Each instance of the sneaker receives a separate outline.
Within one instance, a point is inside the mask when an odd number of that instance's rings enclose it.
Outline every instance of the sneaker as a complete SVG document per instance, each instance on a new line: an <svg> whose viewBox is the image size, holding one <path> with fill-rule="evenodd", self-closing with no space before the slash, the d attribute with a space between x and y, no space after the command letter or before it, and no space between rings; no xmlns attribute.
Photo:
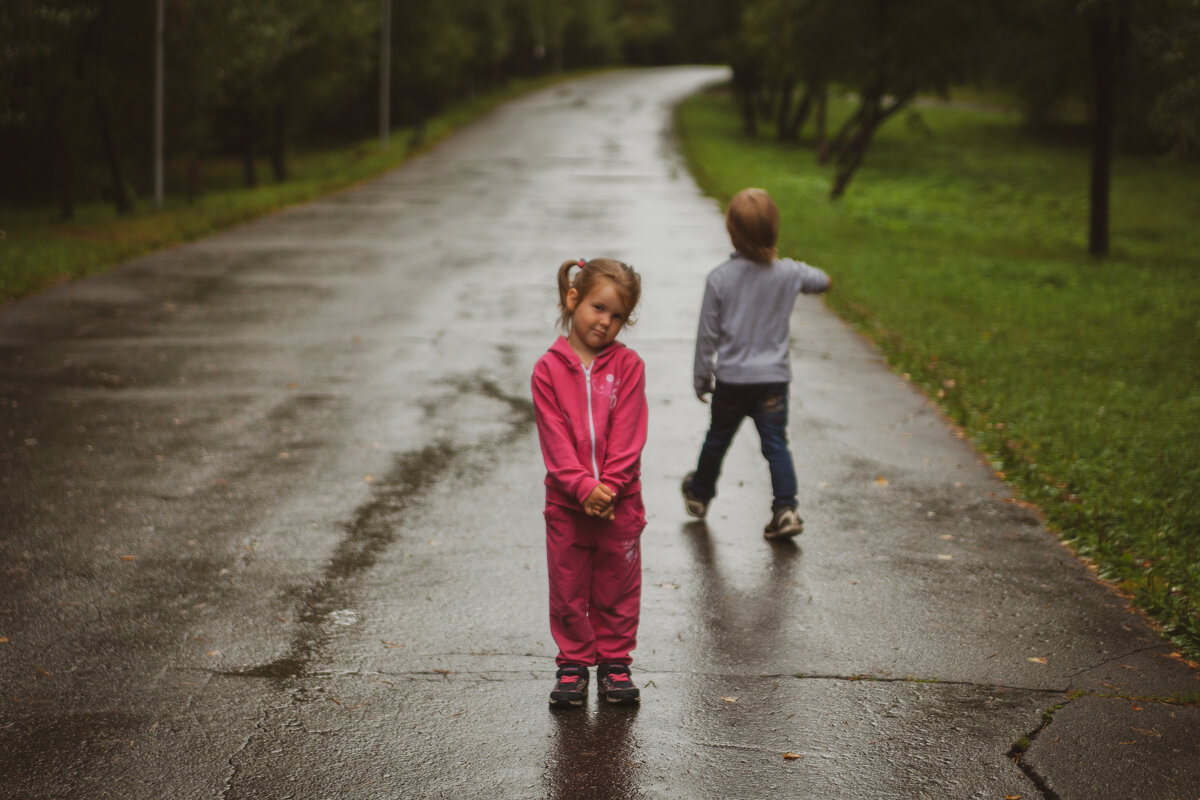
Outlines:
<svg viewBox="0 0 1200 800"><path fill-rule="evenodd" d="M771 521L764 529L764 537L768 539L781 539L795 536L803 532L803 521L797 514L796 509L789 507L784 507L774 511Z"/></svg>
<svg viewBox="0 0 1200 800"><path fill-rule="evenodd" d="M629 704L638 703L640 699L640 691L634 683L628 666L623 664L599 664L597 671L597 690L598 696L604 698L609 704Z"/></svg>
<svg viewBox="0 0 1200 800"><path fill-rule="evenodd" d="M584 705L587 694L587 687L589 680L587 667L576 665L565 665L558 669L556 675L557 679L555 686L550 695L550 705L564 707Z"/></svg>
<svg viewBox="0 0 1200 800"><path fill-rule="evenodd" d="M691 492L691 483L696 471L692 471L685 476L682 482L681 489L685 504L686 513L691 516L698 519L703 519L706 515L709 504L712 500L702 500Z"/></svg>

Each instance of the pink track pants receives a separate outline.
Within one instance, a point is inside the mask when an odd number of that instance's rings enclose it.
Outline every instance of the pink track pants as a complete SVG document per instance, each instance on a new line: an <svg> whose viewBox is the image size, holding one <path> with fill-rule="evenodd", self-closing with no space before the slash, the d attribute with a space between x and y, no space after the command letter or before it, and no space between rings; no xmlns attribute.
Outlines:
<svg viewBox="0 0 1200 800"><path fill-rule="evenodd" d="M574 664L590 666L600 663L631 663L630 653L635 647L640 614L641 569L640 536L647 522L640 493L618 499L615 520L609 521L587 515L581 510L547 503L545 511L551 633L559 649L557 665Z"/></svg>

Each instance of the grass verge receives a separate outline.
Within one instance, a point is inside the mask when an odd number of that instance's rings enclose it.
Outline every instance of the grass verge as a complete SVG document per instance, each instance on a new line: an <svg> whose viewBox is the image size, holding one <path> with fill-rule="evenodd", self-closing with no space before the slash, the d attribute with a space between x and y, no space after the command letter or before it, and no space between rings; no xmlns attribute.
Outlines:
<svg viewBox="0 0 1200 800"><path fill-rule="evenodd" d="M942 105L923 108L884 127L843 200L829 201L830 170L816 164L811 144L779 144L766 135L748 139L727 93L718 89L692 98L680 107L677 120L686 155L704 189L723 201L745 185L770 190L781 208L781 251L830 270L837 283L827 302L877 344L897 371L911 376L971 438L1021 497L1043 508L1048 524L1084 558L1160 622L1166 634L1193 660L1200 656L1200 303L1200 165L1128 157L1114 163L1111 258L1099 262L1086 256L1088 150L1033 140L1011 113ZM850 109L839 104L831 110L831 131Z"/></svg>
<svg viewBox="0 0 1200 800"><path fill-rule="evenodd" d="M190 205L184 198L169 196L164 208L158 211L143 199L135 213L119 217L110 204L97 202L78 205L74 220L57 223L55 207L18 208L0 206L0 305L60 283L103 271L132 258L175 244L201 237L291 205L295 205L377 175L438 143L454 130L517 95L581 74L512 81L505 87L458 104L429 121L419 145L412 145L412 129L394 129L388 149L382 149L375 138L336 148L292 153L289 161L290 179L284 183L265 182L250 190L240 185L241 163L230 160L211 160L203 166L207 191ZM168 171L168 187L183 184L182 164L170 164Z"/></svg>

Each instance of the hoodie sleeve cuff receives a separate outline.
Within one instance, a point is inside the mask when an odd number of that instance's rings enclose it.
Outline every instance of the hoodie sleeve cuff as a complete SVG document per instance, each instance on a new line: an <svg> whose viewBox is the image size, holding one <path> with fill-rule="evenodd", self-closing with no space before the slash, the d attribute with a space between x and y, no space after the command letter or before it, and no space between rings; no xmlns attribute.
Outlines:
<svg viewBox="0 0 1200 800"><path fill-rule="evenodd" d="M580 480L576 488L575 495L581 507L592 492L601 482L592 477L588 476Z"/></svg>

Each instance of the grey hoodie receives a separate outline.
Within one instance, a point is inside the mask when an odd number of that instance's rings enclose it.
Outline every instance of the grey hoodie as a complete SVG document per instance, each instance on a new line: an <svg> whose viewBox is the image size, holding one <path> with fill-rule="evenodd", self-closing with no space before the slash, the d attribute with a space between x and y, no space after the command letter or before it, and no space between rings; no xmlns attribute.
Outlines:
<svg viewBox="0 0 1200 800"><path fill-rule="evenodd" d="M831 281L825 272L808 264L785 258L766 264L752 261L735 252L730 259L709 272L699 320L694 361L694 387L698 396L712 391L714 378L723 383L740 384L789 382L791 377L789 353L789 319L798 293L821 293L829 288Z"/></svg>

